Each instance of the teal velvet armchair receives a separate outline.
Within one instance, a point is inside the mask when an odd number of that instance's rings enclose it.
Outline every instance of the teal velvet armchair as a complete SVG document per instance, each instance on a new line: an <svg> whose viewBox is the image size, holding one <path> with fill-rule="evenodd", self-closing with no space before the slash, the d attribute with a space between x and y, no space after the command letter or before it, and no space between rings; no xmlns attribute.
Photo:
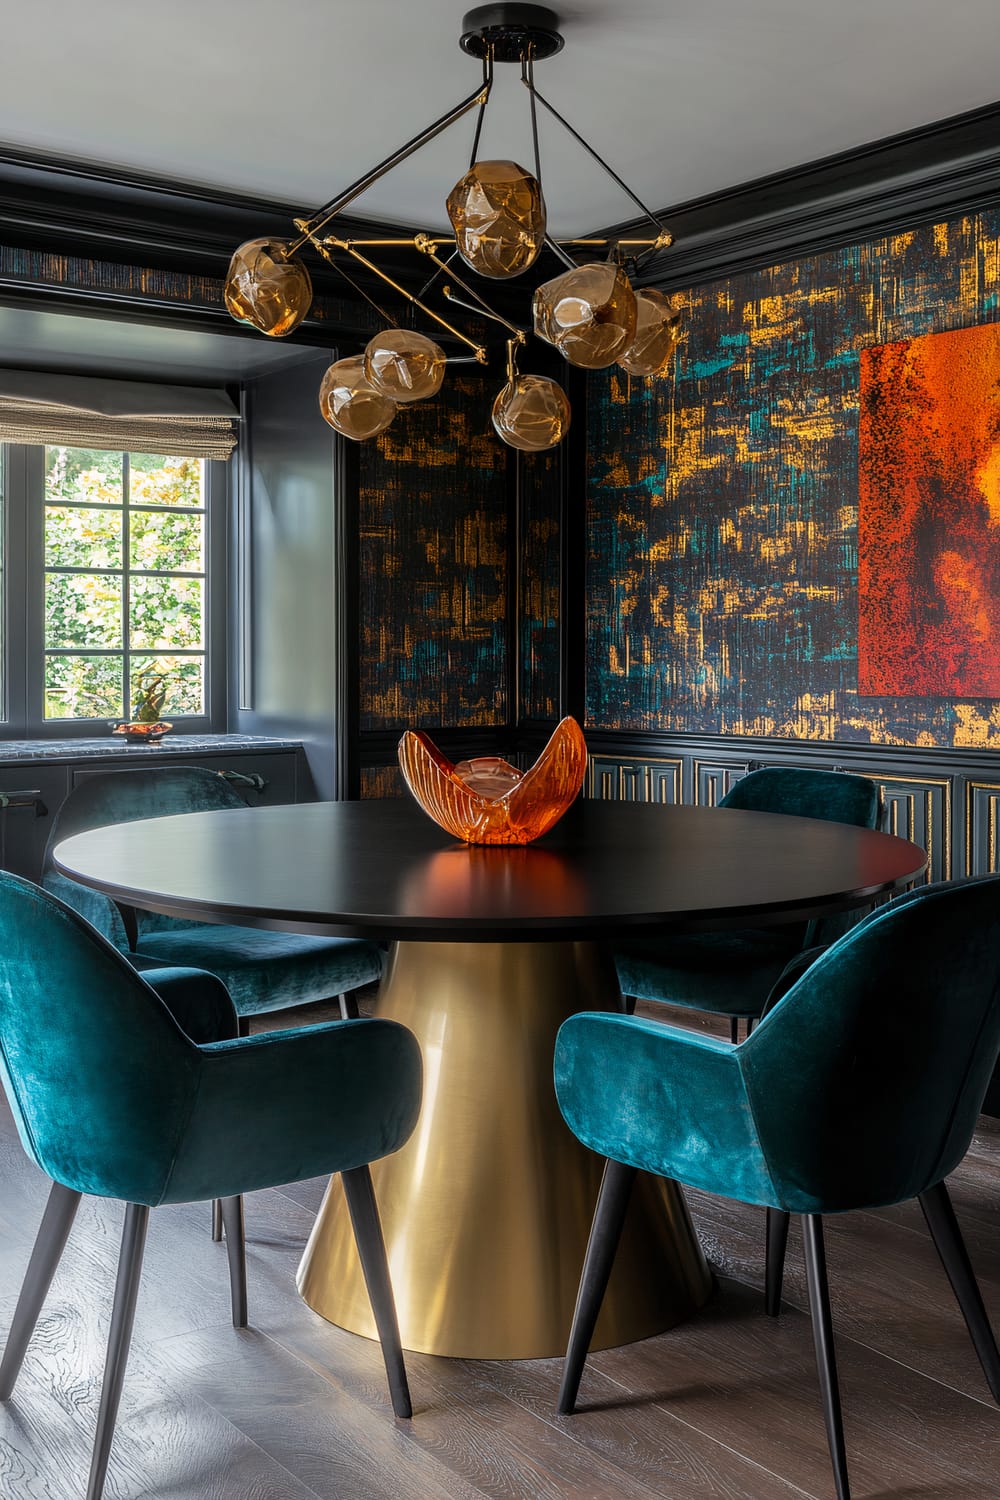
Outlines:
<svg viewBox="0 0 1000 1500"><path fill-rule="evenodd" d="M730 1015L732 1041L736 1041L741 1017L751 1024L763 1011L769 994L789 960L804 946L831 941L843 932L851 919L834 918L817 923L796 923L723 932L631 940L621 945L614 954L623 996ZM879 788L868 777L809 769L774 767L756 770L741 778L720 802L719 807L813 818L871 828L877 827L881 814Z"/></svg>
<svg viewBox="0 0 1000 1500"><path fill-rule="evenodd" d="M117 907L110 899L63 876L52 866L52 850L64 839L96 827L188 812L246 808L242 796L217 773L200 767L153 767L89 777L70 793L55 816L45 852L43 886L75 908L121 951L133 950L166 963L188 965L214 973L225 983L240 1019L346 994L380 978L383 954L376 944L360 939L327 938L252 929L233 925L199 923L135 911L136 930L130 934Z"/></svg>
<svg viewBox="0 0 1000 1500"><path fill-rule="evenodd" d="M739 1047L634 1016L589 1014L572 1017L560 1029L555 1054L556 1091L563 1116L578 1139L607 1159L571 1335L558 1409L571 1412L637 1169L649 1171L713 1193L803 1217L811 1316L829 1442L839 1500L850 1500L825 1264L821 1216L918 1199L966 1320L994 1398L1000 1401L1000 1358L944 1182L966 1152L1000 1047L1000 878L988 877L959 885L928 886L872 914L817 957Z"/></svg>
<svg viewBox="0 0 1000 1500"><path fill-rule="evenodd" d="M236 1327L247 1325L245 1259L240 1194L257 1189L340 1171L385 1358L394 1411L409 1417L410 1404L386 1259L368 1163L398 1150L413 1130L421 1102L421 1058L413 1034L391 1021L353 1019L247 1037L236 1037L237 1018L223 986L213 975L161 969L145 977L70 908L28 881L0 873L0 1071L24 1148L53 1184L0 1365L0 1401L9 1399L83 1193L125 1200L125 1226L87 1500L100 1500L130 1343L150 1208L161 1204L222 1199Z"/></svg>

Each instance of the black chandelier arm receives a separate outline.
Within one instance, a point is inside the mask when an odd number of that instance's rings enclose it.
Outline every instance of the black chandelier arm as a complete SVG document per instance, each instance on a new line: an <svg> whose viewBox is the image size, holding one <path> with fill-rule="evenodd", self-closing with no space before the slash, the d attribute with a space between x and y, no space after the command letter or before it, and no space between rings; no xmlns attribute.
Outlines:
<svg viewBox="0 0 1000 1500"><path fill-rule="evenodd" d="M484 122L486 109L492 87L493 77L494 51L493 46L489 45L483 57L483 86L482 97L470 156L469 171L475 165L478 155L479 144Z"/></svg>
<svg viewBox="0 0 1000 1500"><path fill-rule="evenodd" d="M315 235L320 234L332 220L373 184L476 107L486 105L492 83L491 79L470 95L358 179L334 199L318 210L305 222L308 228L302 228L300 236L289 245L288 254L294 253Z"/></svg>
<svg viewBox="0 0 1000 1500"><path fill-rule="evenodd" d="M529 90L530 110L530 116L536 180L541 186L541 164L537 122L536 97L533 69L533 47L530 43L527 52L522 59L521 80Z"/></svg>
<svg viewBox="0 0 1000 1500"><path fill-rule="evenodd" d="M527 343L528 330L519 327L493 311L464 283L456 276L455 280L479 302L479 306L457 297L449 284L441 288L442 295L450 302L474 314L488 318L504 327L515 336L514 341L520 344Z"/></svg>
<svg viewBox="0 0 1000 1500"><path fill-rule="evenodd" d="M437 253L438 245L433 238L425 234L418 234L413 241L415 247L430 259L437 269L437 273L448 271L453 280L464 293L479 306L473 306L456 297L450 287L442 287L442 294L457 305L464 307L467 311L477 312L499 323L513 333L520 335L523 331L495 312L477 290L471 286L452 266L440 259Z"/></svg>
<svg viewBox="0 0 1000 1500"><path fill-rule="evenodd" d="M658 234L663 233L663 227L652 211L635 193L621 177L565 118L536 88L530 72L522 73L522 81L528 89L532 99L538 101L588 153L627 195L656 229Z"/></svg>
<svg viewBox="0 0 1000 1500"><path fill-rule="evenodd" d="M578 263L569 253L552 235L547 233L545 237L545 244L568 269L574 270L578 268Z"/></svg>
<svg viewBox="0 0 1000 1500"><path fill-rule="evenodd" d="M310 235L309 240L313 247L354 291L369 304L383 322L389 327L393 327L397 320L390 316L380 304L376 302L364 288L348 273L344 267L329 250L323 242L315 240Z"/></svg>

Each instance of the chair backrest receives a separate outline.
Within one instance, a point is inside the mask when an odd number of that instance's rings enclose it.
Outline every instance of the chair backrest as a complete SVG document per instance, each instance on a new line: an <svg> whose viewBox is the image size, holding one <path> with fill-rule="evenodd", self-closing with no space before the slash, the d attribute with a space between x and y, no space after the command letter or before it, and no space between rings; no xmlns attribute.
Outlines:
<svg viewBox="0 0 1000 1500"><path fill-rule="evenodd" d="M0 871L0 1070L25 1150L52 1179L78 1191L142 1202L157 1202L192 1106L198 1075L198 1053L158 996L129 963L67 906L27 880Z"/></svg>
<svg viewBox="0 0 1000 1500"><path fill-rule="evenodd" d="M170 766L96 775L85 779L69 793L57 812L46 845L43 866L43 886L78 911L121 951L129 946L124 926L115 905L106 897L63 876L53 868L52 853L58 843L78 833L108 825L189 812L246 807L243 798L216 772L200 767ZM188 927L197 923L144 912L136 912L140 932Z"/></svg>
<svg viewBox="0 0 1000 1500"><path fill-rule="evenodd" d="M964 883L931 885L877 910L817 960L760 1023L739 1051L750 1105L771 1174L793 1211L832 1212L900 1201L917 1195L952 1171L967 1149L1000 1047L1000 877L990 876Z"/></svg>
<svg viewBox="0 0 1000 1500"><path fill-rule="evenodd" d="M875 829L878 825L881 811L879 790L875 782L869 778L847 773L799 768L770 767L752 771L740 779L720 801L722 807L779 813L845 823Z"/></svg>

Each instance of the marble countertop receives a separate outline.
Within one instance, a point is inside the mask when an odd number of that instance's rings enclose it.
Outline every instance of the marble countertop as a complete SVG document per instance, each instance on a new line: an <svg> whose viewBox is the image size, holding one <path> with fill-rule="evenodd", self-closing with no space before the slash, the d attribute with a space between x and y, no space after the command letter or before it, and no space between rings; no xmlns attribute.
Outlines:
<svg viewBox="0 0 1000 1500"><path fill-rule="evenodd" d="M122 737L114 737L109 733L107 737L86 737L30 740L0 739L0 764L49 762L110 757L124 757L130 760L174 755L215 754L237 751L292 751L301 748L301 740L237 734L212 734L196 735L168 734L156 745L137 745L124 742Z"/></svg>

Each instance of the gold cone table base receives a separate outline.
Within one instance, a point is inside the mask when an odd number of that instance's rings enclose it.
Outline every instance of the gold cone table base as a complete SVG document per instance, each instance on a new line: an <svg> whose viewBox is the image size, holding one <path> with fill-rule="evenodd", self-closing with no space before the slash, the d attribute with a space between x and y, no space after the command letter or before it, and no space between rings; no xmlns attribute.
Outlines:
<svg viewBox="0 0 1000 1500"><path fill-rule="evenodd" d="M395 946L376 1011L408 1026L420 1040L424 1061L424 1102L418 1126L405 1148L372 1167L404 1347L429 1354L475 1358L529 1358L564 1354L603 1163L574 1139L559 1115L552 1080L553 1045L560 1022L577 1010L618 1008L618 986L609 957L590 943L413 943ZM650 1336L685 1318L705 1301L712 1283L678 1187L640 1173L593 1346L608 1347ZM298 1287L306 1303L328 1320L367 1337L377 1336L338 1176L333 1179L299 1268Z"/></svg>

